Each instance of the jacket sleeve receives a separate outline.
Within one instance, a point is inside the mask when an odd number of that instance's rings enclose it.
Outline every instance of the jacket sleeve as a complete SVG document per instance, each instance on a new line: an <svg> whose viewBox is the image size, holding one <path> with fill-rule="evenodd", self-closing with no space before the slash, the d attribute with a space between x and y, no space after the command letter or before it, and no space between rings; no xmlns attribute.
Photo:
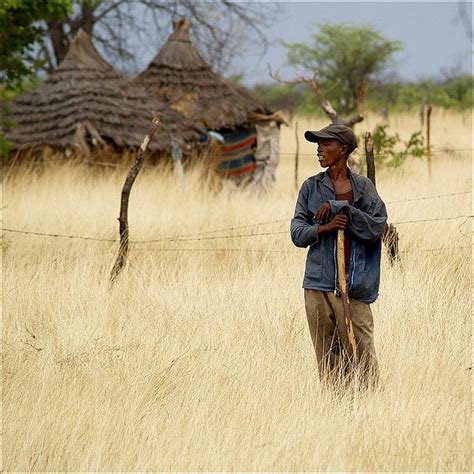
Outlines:
<svg viewBox="0 0 474 474"><path fill-rule="evenodd" d="M308 209L308 182L306 181L301 188L298 196L294 216L291 222L291 239L295 246L303 248L318 242L319 238L318 234L319 224L312 224L308 222L308 217L311 213Z"/></svg>
<svg viewBox="0 0 474 474"><path fill-rule="evenodd" d="M387 219L387 213L385 205L376 190L372 182L367 181L366 186L363 192L362 208L358 209L350 205L347 200L343 200L339 201L333 200L328 201L331 207L331 210L334 216L344 209L348 217L348 231L355 236L363 240L370 242L376 242L382 235Z"/></svg>

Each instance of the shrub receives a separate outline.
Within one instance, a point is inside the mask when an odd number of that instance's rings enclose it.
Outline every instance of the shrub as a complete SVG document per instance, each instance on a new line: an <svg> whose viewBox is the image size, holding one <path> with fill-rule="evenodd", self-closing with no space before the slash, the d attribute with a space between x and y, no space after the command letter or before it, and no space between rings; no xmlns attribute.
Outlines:
<svg viewBox="0 0 474 474"><path fill-rule="evenodd" d="M411 156L419 158L425 155L424 141L421 131L414 132L406 142L401 140L398 134L389 135L386 124L378 124L372 132L374 143L374 153L375 161L380 165L384 165L392 167L397 167L403 164L407 157ZM360 142L363 142L363 137L359 137Z"/></svg>

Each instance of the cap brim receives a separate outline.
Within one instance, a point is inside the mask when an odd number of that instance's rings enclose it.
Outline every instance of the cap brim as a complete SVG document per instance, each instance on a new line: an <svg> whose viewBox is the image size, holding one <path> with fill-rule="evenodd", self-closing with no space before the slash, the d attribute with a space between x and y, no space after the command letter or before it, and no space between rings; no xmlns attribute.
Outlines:
<svg viewBox="0 0 474 474"><path fill-rule="evenodd" d="M304 135L306 140L310 142L316 143L321 139L335 139L334 135L320 131L306 131Z"/></svg>

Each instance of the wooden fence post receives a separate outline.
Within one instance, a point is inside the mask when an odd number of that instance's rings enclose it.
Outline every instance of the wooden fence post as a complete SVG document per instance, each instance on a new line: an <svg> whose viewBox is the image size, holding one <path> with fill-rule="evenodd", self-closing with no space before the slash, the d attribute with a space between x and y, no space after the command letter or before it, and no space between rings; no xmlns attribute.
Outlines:
<svg viewBox="0 0 474 474"><path fill-rule="evenodd" d="M110 282L113 284L126 263L128 252L129 237L128 218L128 207L130 192L133 184L140 170L143 163L145 154L148 148L150 142L156 130L160 123L159 119L155 117L152 121L152 124L137 153L136 159L129 172L126 179L122 190L119 222L119 226L120 242L118 254L110 275Z"/></svg>
<svg viewBox="0 0 474 474"><path fill-rule="evenodd" d="M420 127L422 131L424 128L426 112L427 104L427 97L425 96L422 101L419 114L420 120Z"/></svg>
<svg viewBox="0 0 474 474"><path fill-rule="evenodd" d="M431 175L431 118L432 108L431 104L429 104L426 111L426 143L427 153L428 171L430 177Z"/></svg>
<svg viewBox="0 0 474 474"><path fill-rule="evenodd" d="M370 132L366 132L365 137L365 149L367 169L367 176L376 187L375 169L374 152L373 150L374 146L374 142Z"/></svg>
<svg viewBox="0 0 474 474"><path fill-rule="evenodd" d="M298 125L298 121L296 121L295 126L296 149L295 160L294 184L296 190L298 190L298 176L299 156L299 146Z"/></svg>
<svg viewBox="0 0 474 474"><path fill-rule="evenodd" d="M390 264L393 265L395 261L399 259L399 238L398 233L394 225L386 223L382 236L382 241L387 248ZM367 177L371 180L376 188L375 168L374 151L373 152L374 142L370 132L365 133L365 149L367 169Z"/></svg>

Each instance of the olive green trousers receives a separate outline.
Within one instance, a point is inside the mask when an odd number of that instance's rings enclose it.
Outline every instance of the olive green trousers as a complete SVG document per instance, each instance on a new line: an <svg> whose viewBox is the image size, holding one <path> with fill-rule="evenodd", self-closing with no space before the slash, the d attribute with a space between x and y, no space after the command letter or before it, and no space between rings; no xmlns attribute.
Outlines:
<svg viewBox="0 0 474 474"><path fill-rule="evenodd" d="M354 379L354 375L358 374L357 378L363 387L373 386L377 385L379 373L374 344L374 325L372 312L369 305L356 300L350 300L350 305L357 352L357 361L347 355L351 354L344 315L342 300L332 292L305 289L304 292L306 313L310 332L317 360L320 379L322 383L331 385L338 381L346 382Z"/></svg>

